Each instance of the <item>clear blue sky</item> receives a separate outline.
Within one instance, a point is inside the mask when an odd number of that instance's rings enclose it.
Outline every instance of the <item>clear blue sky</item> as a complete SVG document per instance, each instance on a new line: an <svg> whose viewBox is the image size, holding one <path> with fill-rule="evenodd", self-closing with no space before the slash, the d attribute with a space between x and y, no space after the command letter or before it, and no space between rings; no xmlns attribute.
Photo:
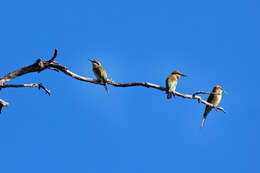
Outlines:
<svg viewBox="0 0 260 173"><path fill-rule="evenodd" d="M193 172L197 173L260 172L259 164L260 146L259 136L260 122L258 99L259 95L259 50L260 44L259 1L247 0L195 1L191 0L177 1L86 1L24 1L1 1L0 12L1 19L0 36L1 57L0 72L1 76L11 71L32 63L39 57L46 59L52 56L55 47L59 49L58 61L74 72L87 77L94 77L88 58L94 58L100 60L112 79L119 82L147 81L161 85L165 85L165 79L175 68L190 76L179 81L176 91L189 94L199 90L210 91L215 84L221 85L230 94L224 95L220 105L226 109L228 114L212 111L207 119L205 128L200 129L200 123L205 106L194 100L179 98L175 100L167 100L164 92L140 87L126 88L116 88L109 85L110 95L106 94L103 86L77 81L63 74L52 71L30 74L9 82L14 84L43 82L53 93L51 97L33 88L5 89L0 92L0 98L10 102L10 106L4 109L0 119L0 172L7 173L59 173L142 173L147 172L152 173Z"/></svg>

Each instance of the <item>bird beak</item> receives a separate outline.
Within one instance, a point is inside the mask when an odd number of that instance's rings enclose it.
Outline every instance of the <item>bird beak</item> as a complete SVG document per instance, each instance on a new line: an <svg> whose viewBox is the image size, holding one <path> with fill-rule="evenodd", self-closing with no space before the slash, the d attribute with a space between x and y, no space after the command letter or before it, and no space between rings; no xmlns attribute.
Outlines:
<svg viewBox="0 0 260 173"><path fill-rule="evenodd" d="M92 64L93 60L89 59L88 59Z"/></svg>
<svg viewBox="0 0 260 173"><path fill-rule="evenodd" d="M228 92L222 89L223 93L228 95Z"/></svg>
<svg viewBox="0 0 260 173"><path fill-rule="evenodd" d="M222 90L224 94L228 94L227 90L226 92L221 86L221 90Z"/></svg>
<svg viewBox="0 0 260 173"><path fill-rule="evenodd" d="M187 77L187 75L181 74L180 73L181 76L186 77Z"/></svg>

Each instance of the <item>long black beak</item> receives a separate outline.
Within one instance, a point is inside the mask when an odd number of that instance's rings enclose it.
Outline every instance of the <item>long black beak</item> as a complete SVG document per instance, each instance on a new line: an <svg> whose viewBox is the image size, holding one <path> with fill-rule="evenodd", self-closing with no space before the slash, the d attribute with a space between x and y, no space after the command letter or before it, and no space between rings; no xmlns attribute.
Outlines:
<svg viewBox="0 0 260 173"><path fill-rule="evenodd" d="M89 59L88 59L92 64L93 62L93 60Z"/></svg>
<svg viewBox="0 0 260 173"><path fill-rule="evenodd" d="M181 76L186 77L187 77L187 75L181 74L180 73Z"/></svg>

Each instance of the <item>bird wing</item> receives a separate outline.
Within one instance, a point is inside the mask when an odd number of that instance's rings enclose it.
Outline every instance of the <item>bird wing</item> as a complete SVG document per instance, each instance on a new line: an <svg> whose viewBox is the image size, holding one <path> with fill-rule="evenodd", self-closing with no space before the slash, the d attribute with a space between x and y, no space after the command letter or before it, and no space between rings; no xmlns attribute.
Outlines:
<svg viewBox="0 0 260 173"><path fill-rule="evenodd" d="M207 102L211 102L213 100L214 94L210 94L207 100Z"/></svg>
<svg viewBox="0 0 260 173"><path fill-rule="evenodd" d="M100 67L101 74L101 78L104 83L108 82L107 81L107 74L104 68L102 67Z"/></svg>
<svg viewBox="0 0 260 173"><path fill-rule="evenodd" d="M97 80L101 80L101 75L102 75L100 70L97 68L93 68L93 71L97 79Z"/></svg>
<svg viewBox="0 0 260 173"><path fill-rule="evenodd" d="M168 77L165 82L166 82L166 93L170 92L169 91L169 87L168 83L169 77Z"/></svg>
<svg viewBox="0 0 260 173"><path fill-rule="evenodd" d="M208 106L206 106L203 116L206 120L206 118L207 116L210 111L211 111L212 107ZM208 103L211 103L214 98L214 95L212 94L210 94L207 100Z"/></svg>

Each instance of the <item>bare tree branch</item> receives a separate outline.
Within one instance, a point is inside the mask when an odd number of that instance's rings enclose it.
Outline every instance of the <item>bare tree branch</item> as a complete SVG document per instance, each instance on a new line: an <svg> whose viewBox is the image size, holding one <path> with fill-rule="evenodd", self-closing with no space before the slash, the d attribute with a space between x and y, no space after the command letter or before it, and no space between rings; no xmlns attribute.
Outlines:
<svg viewBox="0 0 260 173"><path fill-rule="evenodd" d="M191 94L194 96L200 94L208 94L208 95L212 94L217 95L221 95L218 93L212 92L198 91L198 92L193 93L195 94Z"/></svg>
<svg viewBox="0 0 260 173"><path fill-rule="evenodd" d="M46 93L50 95L50 91L47 89L41 84L34 84L12 85L5 85L5 83L15 78L31 72L40 72L46 69L54 70L56 71L60 71L69 76L73 78L78 80L95 84L104 85L104 84L98 81L91 78L87 78L74 73L68 70L67 66L63 66L56 62L55 62L58 52L56 48L53 57L49 60L44 61L40 58L33 64L12 72L0 78L0 90L1 88L22 87L38 87L39 89L43 89ZM144 87L158 89L156 90L166 91L166 88L162 87L158 85L147 82L143 82L123 83L118 83L114 81L110 78L107 83L116 87L129 87L140 86ZM199 103L203 103L204 104L212 107L217 110L222 110L225 114L226 112L223 108L209 103L201 98L202 97L197 96L197 94L209 94L212 92L201 92L201 91L195 93L191 95L183 94L176 92L174 93L178 96L183 98L192 99L197 99ZM4 107L4 105L8 106L8 102L7 104L2 104ZM1 103L0 101L0 105L1 107Z"/></svg>
<svg viewBox="0 0 260 173"><path fill-rule="evenodd" d="M209 92L199 91L197 93L196 91L193 95L192 93L193 96L200 94L211 94L213 92Z"/></svg>
<svg viewBox="0 0 260 173"><path fill-rule="evenodd" d="M58 49L56 48L54 52L54 53L53 57L48 61L53 62L54 62L56 58L58 53Z"/></svg>
<svg viewBox="0 0 260 173"><path fill-rule="evenodd" d="M47 93L45 94L51 95L50 89L49 91L47 88L45 88L41 83L39 84L34 83L30 84L17 84L19 85L11 84L5 84L1 86L0 87L1 88L13 88L28 87L37 87L38 89L42 89Z"/></svg>
<svg viewBox="0 0 260 173"><path fill-rule="evenodd" d="M0 113L2 113L2 109L3 107L7 107L9 103L4 101L5 100L0 99Z"/></svg>

